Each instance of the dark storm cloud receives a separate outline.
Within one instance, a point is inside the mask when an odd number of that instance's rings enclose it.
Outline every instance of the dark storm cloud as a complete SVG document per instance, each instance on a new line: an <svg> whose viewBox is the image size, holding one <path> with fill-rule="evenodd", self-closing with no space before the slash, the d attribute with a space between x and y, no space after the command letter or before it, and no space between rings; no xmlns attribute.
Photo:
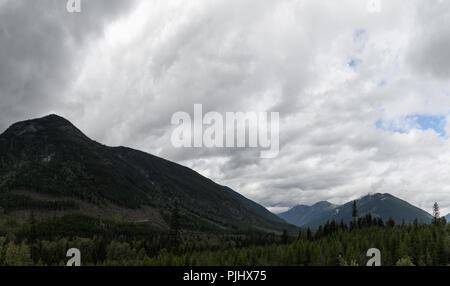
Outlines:
<svg viewBox="0 0 450 286"><path fill-rule="evenodd" d="M84 60L82 51L89 42L102 34L105 24L126 12L132 6L134 1L112 0L101 1L97 0L82 1L82 13L69 14L66 9L66 1L60 0L38 0L34 1L20 0L2 1L0 8L0 129L2 130L15 121L42 115L66 103L62 95L66 86L74 80L77 69Z"/></svg>
<svg viewBox="0 0 450 286"><path fill-rule="evenodd" d="M432 0L418 6L417 17L416 33L413 39L411 52L409 60L413 65L416 72L425 76L429 75L434 76L440 79L448 80L450 77L450 3L447 1Z"/></svg>

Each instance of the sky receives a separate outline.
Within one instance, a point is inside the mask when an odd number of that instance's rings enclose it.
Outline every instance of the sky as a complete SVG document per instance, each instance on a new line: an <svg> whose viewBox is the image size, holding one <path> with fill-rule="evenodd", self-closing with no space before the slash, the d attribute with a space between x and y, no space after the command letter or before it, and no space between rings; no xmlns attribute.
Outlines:
<svg viewBox="0 0 450 286"><path fill-rule="evenodd" d="M68 119L93 139L111 146L126 146L142 150L185 165L263 205L273 212L280 212L299 204L310 204L324 200L339 204L373 193L390 193L430 212L435 201L439 203L442 215L450 212L450 30L450 1L428 0L380 0L374 10L365 0L188 0L81 0L81 13L67 13L65 0L0 0L0 133L14 122L55 113ZM174 128L170 119L175 112L183 111L193 114L194 104L202 104L205 112L279 112L280 153L274 159L261 158L255 148L175 148L170 140Z"/></svg>

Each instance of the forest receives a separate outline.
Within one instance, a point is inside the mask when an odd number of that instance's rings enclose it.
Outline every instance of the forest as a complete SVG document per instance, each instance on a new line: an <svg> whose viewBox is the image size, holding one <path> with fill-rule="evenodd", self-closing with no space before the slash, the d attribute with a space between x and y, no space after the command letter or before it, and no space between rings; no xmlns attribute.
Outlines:
<svg viewBox="0 0 450 286"><path fill-rule="evenodd" d="M69 248L78 248L81 253L81 266L94 266L364 266L367 260L366 253L369 248L379 248L382 266L437 266L450 264L450 225L443 219L435 219L432 224L397 224L392 220L385 222L378 218L372 218L370 214L358 219L348 225L341 222L328 222L317 230L303 229L294 237L286 232L274 234L249 230L245 233L213 233L189 231L180 228L181 218L177 212L172 212L170 231L154 229L145 224L130 223L117 220L104 220L81 215L69 215L38 223L31 212L29 224L21 225L13 218L6 216L0 217L0 266L64 266L69 258L65 256Z"/></svg>

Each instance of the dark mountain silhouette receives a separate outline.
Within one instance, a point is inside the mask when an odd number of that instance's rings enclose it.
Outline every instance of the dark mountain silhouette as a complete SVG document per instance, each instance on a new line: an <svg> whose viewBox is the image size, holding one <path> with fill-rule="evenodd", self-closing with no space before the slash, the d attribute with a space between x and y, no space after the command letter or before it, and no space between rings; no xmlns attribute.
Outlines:
<svg viewBox="0 0 450 286"><path fill-rule="evenodd" d="M0 205L4 211L13 215L25 211L35 210L44 216L49 213L53 216L73 212L82 212L89 215L102 216L120 215L125 219L136 221L147 221L155 225L166 227L174 202L178 201L184 227L199 230L231 230L254 229L271 231L296 230L294 226L288 224L261 206L222 186L188 168L150 154L124 147L108 147L90 139L66 119L55 115L50 115L42 118L20 122L12 125L0 137Z"/></svg>
<svg viewBox="0 0 450 286"><path fill-rule="evenodd" d="M430 214L412 205L407 202L389 194L382 194L378 193L373 195L368 195L357 200L358 217L363 217L369 213L374 217L380 217L386 222L390 217L398 224L404 222L408 224L413 222L417 218L418 222L423 223L430 223L432 218ZM306 206L295 207L288 211L278 215L287 221L301 227L308 227L315 229L319 226L324 224L328 221L333 221L340 222L341 220L348 224L348 223L353 220L352 213L353 200L340 206L331 204L327 202L323 202L318 206L315 205L310 207Z"/></svg>

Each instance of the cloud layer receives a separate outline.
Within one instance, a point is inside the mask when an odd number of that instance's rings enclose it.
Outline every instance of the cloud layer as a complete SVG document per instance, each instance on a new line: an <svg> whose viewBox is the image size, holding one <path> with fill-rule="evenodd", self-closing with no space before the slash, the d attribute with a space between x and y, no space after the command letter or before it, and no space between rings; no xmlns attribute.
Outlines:
<svg viewBox="0 0 450 286"><path fill-rule="evenodd" d="M438 201L444 213L450 212L450 147L446 135L450 134L450 27L450 4L445 1L415 0L406 2L398 0L382 1L380 13L369 13L365 1L296 1L292 0L274 1L227 0L205 1L83 1L83 13L67 14L63 1L0 1L0 124L3 129L15 121L54 112L66 116L93 138L110 145L125 145L144 150L189 166L220 183L227 185L276 212L300 203L310 204L320 200L342 203L369 193L388 192L430 211L434 201ZM275 111L280 113L280 155L274 159L260 159L258 149L175 149L170 143L172 114L180 110L192 114L195 103L202 103L204 111Z"/></svg>

